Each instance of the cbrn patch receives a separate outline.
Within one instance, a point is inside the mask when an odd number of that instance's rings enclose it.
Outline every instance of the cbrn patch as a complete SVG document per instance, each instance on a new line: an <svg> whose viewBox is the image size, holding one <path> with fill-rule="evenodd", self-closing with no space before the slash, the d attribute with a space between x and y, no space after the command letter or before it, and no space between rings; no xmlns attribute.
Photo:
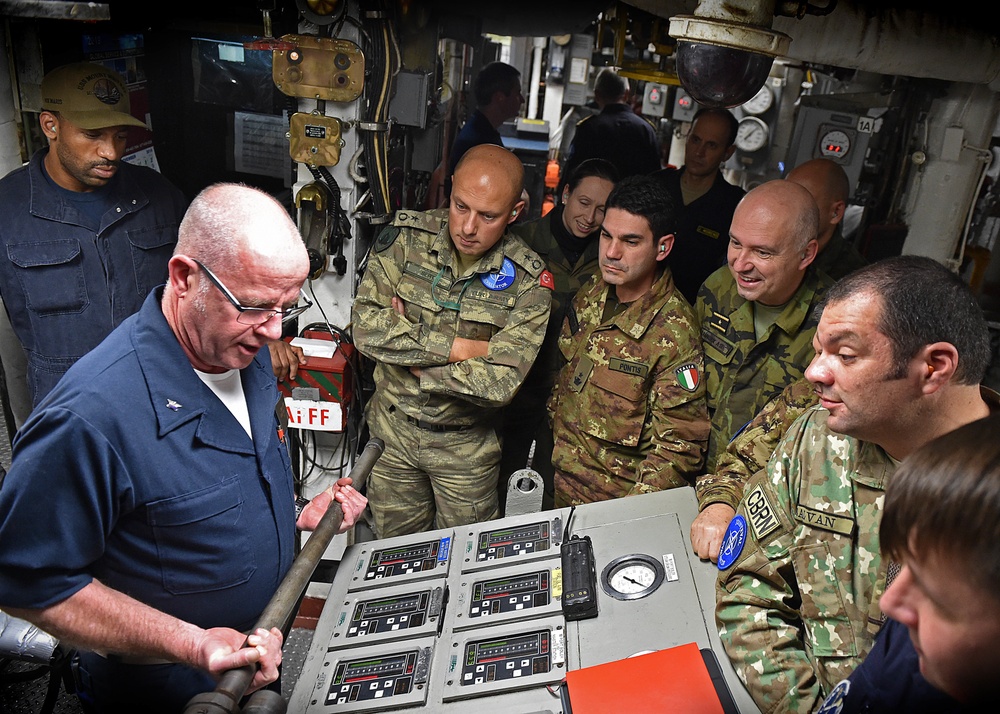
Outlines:
<svg viewBox="0 0 1000 714"><path fill-rule="evenodd" d="M745 505L751 528L758 543L762 541L765 537L779 527L779 522L774 508L768 499L762 485L758 485L745 496Z"/></svg>

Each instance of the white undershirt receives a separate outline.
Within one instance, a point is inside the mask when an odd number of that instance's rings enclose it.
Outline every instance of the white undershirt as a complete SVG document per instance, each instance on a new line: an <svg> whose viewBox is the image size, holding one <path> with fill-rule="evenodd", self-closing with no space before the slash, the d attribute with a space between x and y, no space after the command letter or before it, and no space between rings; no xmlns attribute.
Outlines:
<svg viewBox="0 0 1000 714"><path fill-rule="evenodd" d="M233 415L252 439L250 420L245 396L242 386L239 370L234 369L221 373L207 373L195 369L196 374L218 397Z"/></svg>

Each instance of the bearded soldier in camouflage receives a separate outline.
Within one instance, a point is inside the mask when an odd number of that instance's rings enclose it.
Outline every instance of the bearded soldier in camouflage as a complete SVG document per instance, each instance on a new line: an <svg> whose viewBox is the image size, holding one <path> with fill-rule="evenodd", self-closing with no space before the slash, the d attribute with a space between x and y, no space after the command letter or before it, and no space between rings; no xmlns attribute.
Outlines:
<svg viewBox="0 0 1000 714"><path fill-rule="evenodd" d="M886 564L881 561L878 532L885 490L899 460L937 436L987 415L997 396L978 387L989 361L989 336L981 310L973 294L960 279L929 258L907 256L887 259L858 270L830 289L814 341L816 354L805 375L816 389L820 401L795 422L765 468L748 481L740 507L726 532L718 561L717 616L721 638L736 669L762 712L812 712L834 684L847 677L869 650L884 618L877 604L886 584Z"/></svg>
<svg viewBox="0 0 1000 714"><path fill-rule="evenodd" d="M365 409L371 433L385 442L386 449L369 476L368 494L377 536L383 538L496 518L500 445L496 432L500 407L509 402L530 368L544 336L550 307L552 280L539 257L506 229L525 205L520 199L524 171L519 160L505 148L482 144L467 151L455 171L449 210L424 213L401 211L376 240L353 307L354 340L361 353L375 361L375 394Z"/></svg>
<svg viewBox="0 0 1000 714"><path fill-rule="evenodd" d="M555 443L553 458L557 506L584 503L688 485L702 465L709 428L702 378L703 359L691 307L675 288L666 260L672 246L675 215L670 196L654 178L634 177L622 181L609 195L599 243L600 276L585 284L572 302L559 338L559 349L565 361L549 404Z"/></svg>
<svg viewBox="0 0 1000 714"><path fill-rule="evenodd" d="M818 317L817 304L832 281L811 267L817 251L818 209L810 193L798 183L776 179L749 191L736 208L730 230L727 265L710 275L701 288L695 306L705 355L706 389L712 428L706 461L706 478L715 475L717 461L731 440L786 386L801 377L813 354L811 342ZM701 511L692 528L692 537L719 540L734 512L730 505L699 501Z"/></svg>

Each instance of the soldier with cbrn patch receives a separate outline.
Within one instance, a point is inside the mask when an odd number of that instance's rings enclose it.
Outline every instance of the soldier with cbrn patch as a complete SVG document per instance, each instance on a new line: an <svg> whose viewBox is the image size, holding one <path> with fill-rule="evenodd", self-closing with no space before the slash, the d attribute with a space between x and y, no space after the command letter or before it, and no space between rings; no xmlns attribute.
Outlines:
<svg viewBox="0 0 1000 714"><path fill-rule="evenodd" d="M988 329L978 302L965 282L929 257L903 256L883 260L858 270L829 289L813 342L816 354L805 373L820 401L795 421L762 471L749 478L741 503L724 536L719 557L716 617L722 640L736 670L763 713L812 712L837 682L849 676L868 652L885 619L878 601L886 587L887 564L880 555L879 531L886 491L900 460L934 438L986 416L1000 405L999 395L980 386L990 358Z"/></svg>

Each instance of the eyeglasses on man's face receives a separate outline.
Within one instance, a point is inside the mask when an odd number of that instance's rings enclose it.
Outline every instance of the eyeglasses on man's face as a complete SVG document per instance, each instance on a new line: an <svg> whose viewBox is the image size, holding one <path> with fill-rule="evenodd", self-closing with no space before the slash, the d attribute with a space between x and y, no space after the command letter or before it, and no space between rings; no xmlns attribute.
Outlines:
<svg viewBox="0 0 1000 714"><path fill-rule="evenodd" d="M284 310L269 308L248 307L241 305L238 301L215 274L197 259L192 259L238 312L237 322L250 326L260 326L278 315L283 323L295 318L303 313L313 305L304 291L300 289L300 302Z"/></svg>

